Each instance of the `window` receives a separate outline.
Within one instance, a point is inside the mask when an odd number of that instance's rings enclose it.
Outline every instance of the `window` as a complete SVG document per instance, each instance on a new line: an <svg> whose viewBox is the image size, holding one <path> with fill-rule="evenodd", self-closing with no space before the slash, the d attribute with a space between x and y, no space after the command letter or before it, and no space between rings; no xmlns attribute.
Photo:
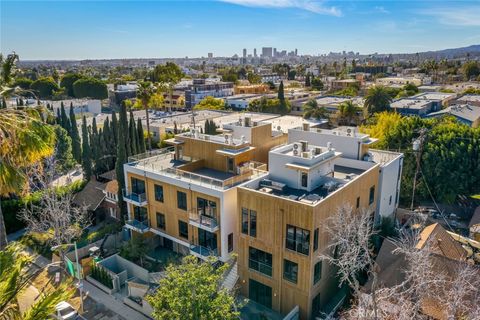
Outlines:
<svg viewBox="0 0 480 320"><path fill-rule="evenodd" d="M256 237L256 211L250 210L250 236L255 237Z"/></svg>
<svg viewBox="0 0 480 320"><path fill-rule="evenodd" d="M249 247L249 268L269 276L272 276L272 256L271 254L255 248L251 247Z"/></svg>
<svg viewBox="0 0 480 320"><path fill-rule="evenodd" d="M216 202L198 197L197 198L197 208L198 214L208 216L214 218L216 218Z"/></svg>
<svg viewBox="0 0 480 320"><path fill-rule="evenodd" d="M188 239L188 224L185 222L180 220L178 221L179 229L179 233L180 237L182 237Z"/></svg>
<svg viewBox="0 0 480 320"><path fill-rule="evenodd" d="M138 194L142 194L145 193L145 182L142 180L137 179L132 177L131 180L131 187L132 193Z"/></svg>
<svg viewBox="0 0 480 320"><path fill-rule="evenodd" d="M154 188L155 196L155 200L159 202L164 202L163 186L154 184Z"/></svg>
<svg viewBox="0 0 480 320"><path fill-rule="evenodd" d="M242 233L248 235L248 209L244 208L242 208Z"/></svg>
<svg viewBox="0 0 480 320"><path fill-rule="evenodd" d="M183 210L187 210L187 200L186 193L179 191L177 191L177 204L178 208Z"/></svg>
<svg viewBox="0 0 480 320"><path fill-rule="evenodd" d="M232 158L227 158L227 171L229 172L233 172L234 170L234 159Z"/></svg>
<svg viewBox="0 0 480 320"><path fill-rule="evenodd" d="M308 184L308 173L304 172L301 172L301 186L305 188L307 188Z"/></svg>
<svg viewBox="0 0 480 320"><path fill-rule="evenodd" d="M357 210L360 206L360 197L357 197L356 204L356 205Z"/></svg>
<svg viewBox="0 0 480 320"><path fill-rule="evenodd" d="M287 225L286 240L286 248L303 254L308 255L309 253L310 237L310 231L297 227L291 225Z"/></svg>
<svg viewBox="0 0 480 320"><path fill-rule="evenodd" d="M232 252L233 250L233 233L230 233L228 236L228 252Z"/></svg>
<svg viewBox="0 0 480 320"><path fill-rule="evenodd" d="M370 188L369 199L369 205L373 204L375 196L375 186L373 186Z"/></svg>
<svg viewBox="0 0 480 320"><path fill-rule="evenodd" d="M313 251L316 251L318 249L319 233L319 228L316 228L314 231L314 238Z"/></svg>
<svg viewBox="0 0 480 320"><path fill-rule="evenodd" d="M312 316L315 318L316 315L319 315L321 309L320 298L320 293L318 293L314 298L312 301Z"/></svg>
<svg viewBox="0 0 480 320"><path fill-rule="evenodd" d="M393 204L392 203L392 197L390 194L389 201L389 205Z"/></svg>
<svg viewBox="0 0 480 320"><path fill-rule="evenodd" d="M284 259L284 269L283 278L287 280L294 283L297 283L298 275L298 264L288 260Z"/></svg>
<svg viewBox="0 0 480 320"><path fill-rule="evenodd" d="M314 284L315 284L321 279L322 265L322 261L318 261L314 266Z"/></svg>
<svg viewBox="0 0 480 320"><path fill-rule="evenodd" d="M157 212L156 215L157 227L160 229L165 230L166 228L165 215L161 213Z"/></svg>
<svg viewBox="0 0 480 320"><path fill-rule="evenodd" d="M272 306L272 291L271 287L265 285L252 279L249 279L249 298L267 307L267 308L271 308Z"/></svg>
<svg viewBox="0 0 480 320"><path fill-rule="evenodd" d="M140 222L143 222L148 221L148 213L146 208L144 207L140 207L134 206L134 219Z"/></svg>

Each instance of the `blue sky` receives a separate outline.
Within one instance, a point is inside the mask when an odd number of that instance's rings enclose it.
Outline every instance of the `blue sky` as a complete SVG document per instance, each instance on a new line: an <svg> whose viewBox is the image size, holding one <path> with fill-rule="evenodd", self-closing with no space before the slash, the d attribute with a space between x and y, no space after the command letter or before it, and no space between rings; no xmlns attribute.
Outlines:
<svg viewBox="0 0 480 320"><path fill-rule="evenodd" d="M288 0L160 1L13 1L0 0L0 36L1 52L6 53L15 50L22 59L74 59L206 56L208 52L213 52L215 56L230 56L236 53L240 55L244 47L251 53L254 47L270 46L290 50L298 48L300 54L315 54L346 50L364 53L415 52L465 46L480 43L480 1L436 1L432 0L402 1L345 1Z"/></svg>

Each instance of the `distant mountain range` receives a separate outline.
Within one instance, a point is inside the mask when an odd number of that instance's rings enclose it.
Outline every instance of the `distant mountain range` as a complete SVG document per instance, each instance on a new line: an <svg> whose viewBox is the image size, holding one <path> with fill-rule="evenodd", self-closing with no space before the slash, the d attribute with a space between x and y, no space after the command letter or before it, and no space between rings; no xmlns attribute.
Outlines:
<svg viewBox="0 0 480 320"><path fill-rule="evenodd" d="M466 57L469 53L470 57L480 57L480 44L476 44L478 45L473 45L465 47L445 49L441 50L434 51L418 52L419 58L437 58L435 59L449 58L447 59ZM405 58L409 57L410 58L414 58L417 54L415 53L411 53L407 54L393 54L393 56L398 57Z"/></svg>

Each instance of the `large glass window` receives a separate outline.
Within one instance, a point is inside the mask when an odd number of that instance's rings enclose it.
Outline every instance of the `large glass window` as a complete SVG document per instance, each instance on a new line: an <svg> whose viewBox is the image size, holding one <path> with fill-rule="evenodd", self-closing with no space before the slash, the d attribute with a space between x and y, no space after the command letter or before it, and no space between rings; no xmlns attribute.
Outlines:
<svg viewBox="0 0 480 320"><path fill-rule="evenodd" d="M271 254L255 248L251 247L249 247L249 268L257 271L269 276L272 276L272 256Z"/></svg>
<svg viewBox="0 0 480 320"><path fill-rule="evenodd" d="M316 228L314 231L314 239L313 249L314 253L318 248L319 234L319 228Z"/></svg>
<svg viewBox="0 0 480 320"><path fill-rule="evenodd" d="M134 206L134 219L138 221L143 222L148 220L148 213L146 208L144 207L140 207Z"/></svg>
<svg viewBox="0 0 480 320"><path fill-rule="evenodd" d="M141 194L145 193L145 182L142 180L132 177L131 180L131 191L132 193Z"/></svg>
<svg viewBox="0 0 480 320"><path fill-rule="evenodd" d="M183 210L187 210L187 198L186 193L179 191L177 191L177 206L178 208Z"/></svg>
<svg viewBox="0 0 480 320"><path fill-rule="evenodd" d="M198 197L197 198L197 206L198 214L216 218L216 202Z"/></svg>
<svg viewBox="0 0 480 320"><path fill-rule="evenodd" d="M248 209L244 208L242 208L242 233L248 235Z"/></svg>
<svg viewBox="0 0 480 320"><path fill-rule="evenodd" d="M180 237L182 237L188 239L188 224L186 222L179 220L178 223L179 229L179 233Z"/></svg>
<svg viewBox="0 0 480 320"><path fill-rule="evenodd" d="M213 250L217 249L217 235L208 231L202 229L198 229L199 245L206 248Z"/></svg>
<svg viewBox="0 0 480 320"><path fill-rule="evenodd" d="M234 247L233 241L234 243L233 237L233 233L230 233L228 236L228 252L232 252L233 250L233 245Z"/></svg>
<svg viewBox="0 0 480 320"><path fill-rule="evenodd" d="M321 309L320 298L320 293L319 293L313 298L312 303L312 317L314 318L318 315L319 315Z"/></svg>
<svg viewBox="0 0 480 320"><path fill-rule="evenodd" d="M297 227L291 225L287 225L286 240L286 248L307 255L309 254L310 242L310 231Z"/></svg>
<svg viewBox="0 0 480 320"><path fill-rule="evenodd" d="M369 205L373 204L375 196L375 186L373 186L370 188L369 199Z"/></svg>
<svg viewBox="0 0 480 320"><path fill-rule="evenodd" d="M322 265L322 261L320 261L316 263L314 267L314 284L315 284L321 279Z"/></svg>
<svg viewBox="0 0 480 320"><path fill-rule="evenodd" d="M165 215L161 213L157 212L156 214L157 226L160 229L165 230L166 228Z"/></svg>
<svg viewBox="0 0 480 320"><path fill-rule="evenodd" d="M163 186L154 184L154 188L155 196L155 200L159 202L164 202L164 199Z"/></svg>
<svg viewBox="0 0 480 320"><path fill-rule="evenodd" d="M298 275L298 264L288 260L284 259L284 269L283 278L287 280L294 283L297 283Z"/></svg>
<svg viewBox="0 0 480 320"><path fill-rule="evenodd" d="M271 287L268 286L256 281L252 279L249 279L249 298L267 307L267 308L271 308L272 306L272 291Z"/></svg>
<svg viewBox="0 0 480 320"><path fill-rule="evenodd" d="M257 223L257 216L256 211L250 210L250 236L255 237L256 237L256 233L257 227L256 229Z"/></svg>

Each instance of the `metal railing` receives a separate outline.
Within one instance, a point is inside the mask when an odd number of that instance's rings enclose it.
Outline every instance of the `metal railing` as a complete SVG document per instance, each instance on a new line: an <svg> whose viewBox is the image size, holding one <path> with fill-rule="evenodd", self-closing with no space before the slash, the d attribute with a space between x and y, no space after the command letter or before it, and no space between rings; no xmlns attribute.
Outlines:
<svg viewBox="0 0 480 320"><path fill-rule="evenodd" d="M206 215L202 213L203 209L193 209L189 214L189 220L197 223L212 230L218 227L218 221L216 218L216 209L211 208L210 210L212 210L211 215Z"/></svg>
<svg viewBox="0 0 480 320"><path fill-rule="evenodd" d="M123 190L123 198L134 202L141 203L147 202L147 198L146 193L140 193L142 194L132 192L128 192L128 190L124 189Z"/></svg>
<svg viewBox="0 0 480 320"><path fill-rule="evenodd" d="M218 249L215 248L215 249L208 248L197 244L191 243L190 246L190 250L204 257L208 257L212 256L214 257L218 257Z"/></svg>
<svg viewBox="0 0 480 320"><path fill-rule="evenodd" d="M272 272L273 270L272 266L270 266L264 263L257 261L258 260L249 259L249 268L257 271L269 276L272 276Z"/></svg>
<svg viewBox="0 0 480 320"><path fill-rule="evenodd" d="M127 220L126 223L129 226L133 228L142 232L148 231L150 227L150 222L148 219L143 221L140 221L136 219L131 219L133 220Z"/></svg>

